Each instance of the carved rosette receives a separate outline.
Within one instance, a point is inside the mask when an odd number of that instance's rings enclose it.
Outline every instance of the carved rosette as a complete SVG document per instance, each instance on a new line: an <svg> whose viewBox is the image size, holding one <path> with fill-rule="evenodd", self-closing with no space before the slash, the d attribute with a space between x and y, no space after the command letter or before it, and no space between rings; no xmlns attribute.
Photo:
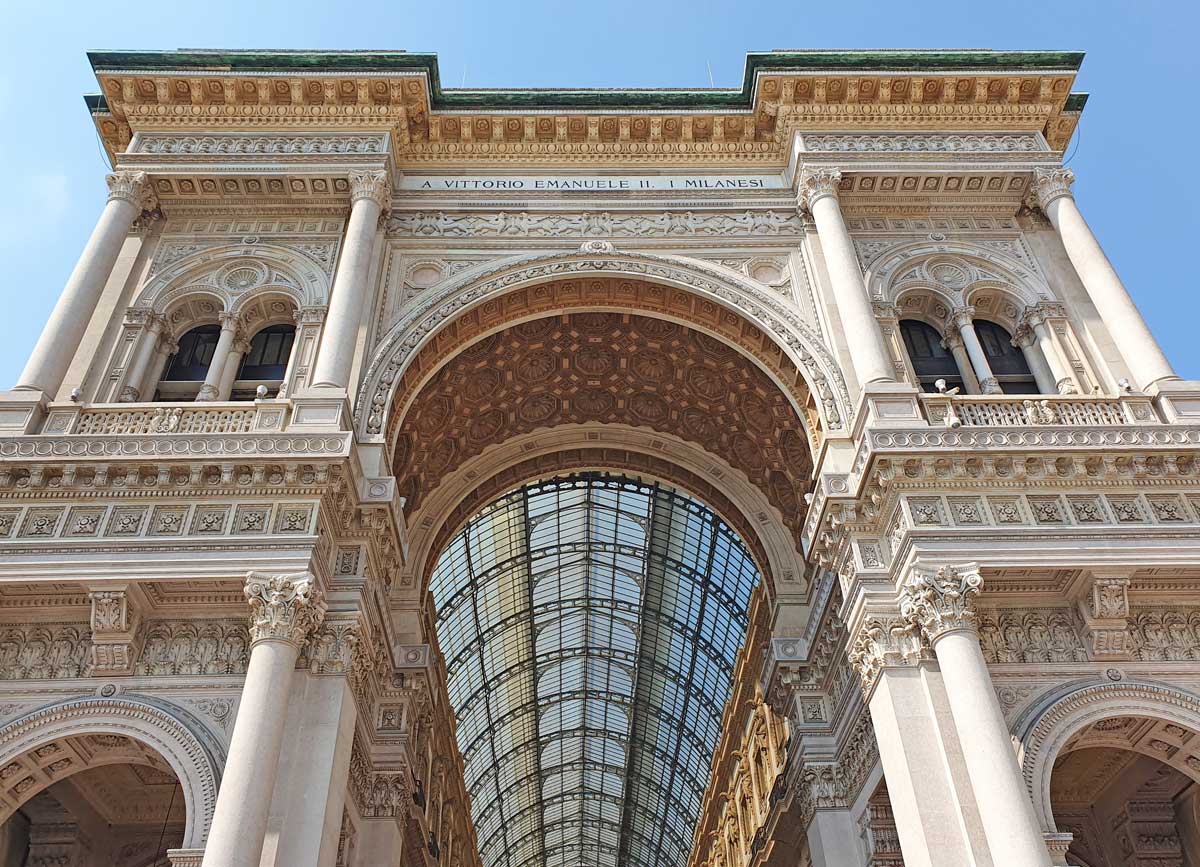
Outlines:
<svg viewBox="0 0 1200 867"><path fill-rule="evenodd" d="M1066 168L1034 168L1033 189L1039 207L1044 210L1053 201L1063 196L1072 196L1070 188L1075 179L1073 171Z"/></svg>
<svg viewBox="0 0 1200 867"><path fill-rule="evenodd" d="M105 179L109 190L108 201L124 201L134 206L139 212L153 209L157 205L155 195L149 183L147 173L142 171L117 171L106 175Z"/></svg>
<svg viewBox="0 0 1200 867"><path fill-rule="evenodd" d="M957 630L976 631L977 615L971 608L972 599L979 594L983 581L977 566L969 564L960 566L941 566L934 572L914 569L902 587L901 604L901 615L914 626L919 628L931 644L944 635Z"/></svg>
<svg viewBox="0 0 1200 867"><path fill-rule="evenodd" d="M815 203L826 196L837 197L838 187L842 178L842 172L838 169L828 168L804 169L800 176L798 187L799 201L804 208L811 211Z"/></svg>
<svg viewBox="0 0 1200 867"><path fill-rule="evenodd" d="M382 211L386 211L390 205L391 195L391 187L385 170L357 170L349 172L350 192L350 201L352 205L360 200L368 199L374 202Z"/></svg>
<svg viewBox="0 0 1200 867"><path fill-rule="evenodd" d="M299 648L308 636L323 620L326 607L310 573L302 573L291 575L270 575L254 572L248 572L244 590L251 612L250 635L252 644L266 640L278 640L288 642Z"/></svg>
<svg viewBox="0 0 1200 867"><path fill-rule="evenodd" d="M848 645L847 656L849 662L859 676L864 694L868 699L883 670L888 667L911 666L929 657L927 649L922 643L920 633L908 622L891 617L877 616L867 616Z"/></svg>

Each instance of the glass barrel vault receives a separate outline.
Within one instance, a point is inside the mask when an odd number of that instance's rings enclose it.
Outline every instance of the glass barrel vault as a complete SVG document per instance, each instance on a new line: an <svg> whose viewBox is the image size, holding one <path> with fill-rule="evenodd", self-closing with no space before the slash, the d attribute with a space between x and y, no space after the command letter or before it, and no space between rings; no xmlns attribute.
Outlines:
<svg viewBox="0 0 1200 867"><path fill-rule="evenodd" d="M746 634L750 594L760 578L756 567L738 536L706 506L665 487L601 473L528 484L485 507L457 534L437 562L430 586L437 609L438 639L445 660L472 811L485 866L685 865L732 684L734 661Z"/></svg>

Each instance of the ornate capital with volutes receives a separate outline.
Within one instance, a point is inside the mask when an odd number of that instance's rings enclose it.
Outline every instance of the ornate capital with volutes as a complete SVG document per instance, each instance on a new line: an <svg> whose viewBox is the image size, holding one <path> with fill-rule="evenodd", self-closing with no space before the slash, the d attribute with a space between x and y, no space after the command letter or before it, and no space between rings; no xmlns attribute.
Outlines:
<svg viewBox="0 0 1200 867"><path fill-rule="evenodd" d="M977 616L972 607L972 600L979 594L983 579L975 563L956 566L941 566L934 572L915 567L901 589L901 614L910 623L919 628L931 644L951 631L976 629Z"/></svg>
<svg viewBox="0 0 1200 867"><path fill-rule="evenodd" d="M907 621L890 616L870 615L864 619L848 645L847 656L849 662L859 676L864 695L868 700L883 670L890 667L907 667L912 666L929 657L928 646L922 643L920 632Z"/></svg>
<svg viewBox="0 0 1200 867"><path fill-rule="evenodd" d="M391 194L391 188L386 171L380 170L357 170L349 172L350 192L350 200L352 205L359 200L368 199L374 202L382 210L386 210L390 204Z"/></svg>
<svg viewBox="0 0 1200 867"><path fill-rule="evenodd" d="M822 198L829 196L837 197L838 188L842 178L842 173L839 169L829 168L803 169L799 177L798 191L799 203L806 209L811 211L815 203Z"/></svg>
<svg viewBox="0 0 1200 867"><path fill-rule="evenodd" d="M109 190L108 201L120 200L132 205L140 211L152 210L156 204L155 197L146 172L140 171L117 171L106 175L105 179Z"/></svg>
<svg viewBox="0 0 1200 867"><path fill-rule="evenodd" d="M1058 198L1072 195L1070 188L1075 179L1073 171L1066 168L1035 168L1032 188L1039 206L1043 210L1053 201Z"/></svg>
<svg viewBox="0 0 1200 867"><path fill-rule="evenodd" d="M289 642L299 648L310 634L323 620L326 607L310 573L287 575L271 575L251 571L247 575L244 590L251 612L250 636L253 643L266 640L277 640Z"/></svg>
<svg viewBox="0 0 1200 867"><path fill-rule="evenodd" d="M949 317L950 322L958 329L966 328L972 325L976 311L976 307L968 305L956 308L950 312Z"/></svg>
<svg viewBox="0 0 1200 867"><path fill-rule="evenodd" d="M218 314L218 321L222 330L237 332L241 324L239 315L231 312L223 311Z"/></svg>

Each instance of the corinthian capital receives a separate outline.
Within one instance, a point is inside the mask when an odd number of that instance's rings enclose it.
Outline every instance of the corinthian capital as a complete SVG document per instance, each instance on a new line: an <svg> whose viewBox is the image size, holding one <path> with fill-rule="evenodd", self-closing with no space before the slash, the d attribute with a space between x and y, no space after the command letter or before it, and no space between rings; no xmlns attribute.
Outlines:
<svg viewBox="0 0 1200 867"><path fill-rule="evenodd" d="M842 172L837 169L830 168L802 169L798 185L800 202L809 212L817 201L826 196L832 196L836 197L839 184L842 178Z"/></svg>
<svg viewBox="0 0 1200 867"><path fill-rule="evenodd" d="M891 616L870 615L864 620L848 645L847 658L860 678L864 693L868 698L884 668L913 666L928 657L928 646L922 643L920 633L909 623Z"/></svg>
<svg viewBox="0 0 1200 867"><path fill-rule="evenodd" d="M957 630L975 630L977 617L971 606L971 601L979 592L983 581L977 566L973 563L959 566L941 566L934 572L914 568L901 589L901 616L920 629L931 643L946 633Z"/></svg>
<svg viewBox="0 0 1200 867"><path fill-rule="evenodd" d="M322 622L325 611L325 606L309 572L290 575L271 575L254 572L248 572L244 590L251 612L250 636L253 643L265 640L282 640L300 647L310 632Z"/></svg>
<svg viewBox="0 0 1200 867"><path fill-rule="evenodd" d="M350 191L350 200L352 205L362 199L369 199L377 204L381 210L387 209L391 195L391 187L385 170L356 170L349 173Z"/></svg>
<svg viewBox="0 0 1200 867"><path fill-rule="evenodd" d="M956 308L950 312L949 318L953 325L958 329L962 329L972 325L976 310L974 306L969 305Z"/></svg>
<svg viewBox="0 0 1200 867"><path fill-rule="evenodd" d="M1070 189L1075 179L1073 171L1066 168L1034 168L1033 190L1039 206L1044 210L1052 201L1060 197L1072 195Z"/></svg>
<svg viewBox="0 0 1200 867"><path fill-rule="evenodd" d="M105 179L109 189L108 201L118 200L127 202L139 210L151 210L154 206L154 194L151 188L147 174L142 171L117 171L106 175Z"/></svg>

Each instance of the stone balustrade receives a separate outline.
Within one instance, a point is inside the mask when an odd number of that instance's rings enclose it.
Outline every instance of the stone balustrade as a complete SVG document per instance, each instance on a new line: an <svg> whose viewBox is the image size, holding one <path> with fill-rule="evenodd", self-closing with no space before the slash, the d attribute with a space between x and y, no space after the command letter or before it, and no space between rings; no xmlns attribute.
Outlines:
<svg viewBox="0 0 1200 867"><path fill-rule="evenodd" d="M128 404L97 404L84 407L69 405L51 407L41 432L45 434L61 434L102 436L195 434L234 434L283 429L288 413L288 401L258 401L254 402L158 403L133 407Z"/></svg>
<svg viewBox="0 0 1200 867"><path fill-rule="evenodd" d="M1052 426L1075 427L1116 427L1134 425L1158 424L1162 422L1147 396L1126 396L1116 397L1012 395L967 396L932 394L922 396L921 401L926 419L930 424L951 427L1029 427Z"/></svg>

